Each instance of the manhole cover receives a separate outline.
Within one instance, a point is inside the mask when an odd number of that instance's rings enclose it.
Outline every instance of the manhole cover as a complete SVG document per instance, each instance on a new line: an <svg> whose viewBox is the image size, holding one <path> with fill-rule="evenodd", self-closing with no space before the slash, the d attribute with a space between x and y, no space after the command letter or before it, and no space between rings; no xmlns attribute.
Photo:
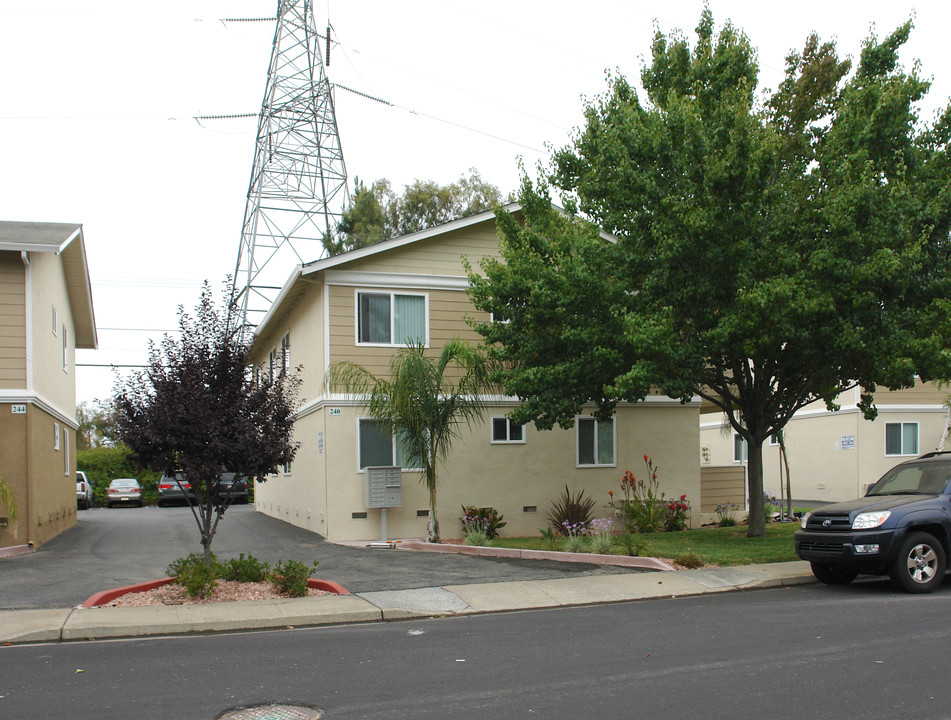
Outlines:
<svg viewBox="0 0 951 720"><path fill-rule="evenodd" d="M241 709L229 712L219 718L219 720L318 720L323 714L319 709L296 706L280 705L268 705Z"/></svg>

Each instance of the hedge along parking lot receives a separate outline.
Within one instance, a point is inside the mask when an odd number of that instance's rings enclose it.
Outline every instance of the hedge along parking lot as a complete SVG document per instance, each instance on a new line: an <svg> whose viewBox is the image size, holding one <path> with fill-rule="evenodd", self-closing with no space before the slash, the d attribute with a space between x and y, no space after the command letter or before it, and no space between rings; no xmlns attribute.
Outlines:
<svg viewBox="0 0 951 720"><path fill-rule="evenodd" d="M197 529L189 507L148 507L107 510L101 506L78 514L78 523L31 554L0 559L0 609L75 607L97 592L165 577L170 562L201 550ZM445 585L536 580L636 572L631 569L545 561L490 558L336 545L309 531L256 512L251 504L228 508L211 548L222 561L247 552L274 565L279 561L320 562L314 576L337 583L354 593L434 587Z"/></svg>

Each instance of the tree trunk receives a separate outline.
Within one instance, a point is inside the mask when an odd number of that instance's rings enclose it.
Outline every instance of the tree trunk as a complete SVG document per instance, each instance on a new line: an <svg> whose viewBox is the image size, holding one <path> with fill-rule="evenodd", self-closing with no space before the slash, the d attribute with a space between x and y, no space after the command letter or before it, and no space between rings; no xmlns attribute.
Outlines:
<svg viewBox="0 0 951 720"><path fill-rule="evenodd" d="M763 460L762 439L757 441L752 438L746 438L748 446L748 476L750 499L748 537L766 537L766 531L763 484Z"/></svg>
<svg viewBox="0 0 951 720"><path fill-rule="evenodd" d="M943 451L945 443L949 434L949 430L951 430L951 398L946 403L948 406L948 411L946 417L946 423L940 440L936 450L939 452Z"/></svg>
<svg viewBox="0 0 951 720"><path fill-rule="evenodd" d="M429 535L428 542L439 543L441 542L438 520L436 516L436 496L435 477L427 478L427 483L429 491L430 503Z"/></svg>
<svg viewBox="0 0 951 720"><path fill-rule="evenodd" d="M785 468L786 480L786 498L787 508L785 518L788 522L793 516L793 506L791 496L791 488L790 469L788 457L785 444L784 431L780 430L777 434L778 435L781 458Z"/></svg>

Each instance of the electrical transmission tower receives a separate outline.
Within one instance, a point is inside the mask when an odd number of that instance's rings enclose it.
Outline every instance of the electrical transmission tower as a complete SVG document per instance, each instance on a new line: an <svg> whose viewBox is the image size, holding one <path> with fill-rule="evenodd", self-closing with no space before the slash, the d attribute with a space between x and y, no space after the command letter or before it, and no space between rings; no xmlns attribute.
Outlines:
<svg viewBox="0 0 951 720"><path fill-rule="evenodd" d="M349 200L346 171L338 132L331 89L324 64L329 65L330 26L326 38L317 34L311 0L279 0L275 33L266 88L258 124L254 160L248 192L234 280L234 296L241 321L252 327L259 324L294 265L319 259L323 249L322 238L333 233ZM324 43L326 55L321 54L319 40Z"/></svg>

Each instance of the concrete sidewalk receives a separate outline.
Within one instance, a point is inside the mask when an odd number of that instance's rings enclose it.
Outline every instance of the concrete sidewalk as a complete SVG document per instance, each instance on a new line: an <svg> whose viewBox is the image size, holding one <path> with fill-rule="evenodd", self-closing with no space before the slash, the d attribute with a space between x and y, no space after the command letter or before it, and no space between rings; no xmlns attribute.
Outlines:
<svg viewBox="0 0 951 720"><path fill-rule="evenodd" d="M0 611L0 643L52 642L170 635L358 623L609 603L746 590L814 582L808 562L793 562L720 568L649 572L543 580L472 584L290 599L186 605L119 608L115 607L19 610Z"/></svg>

